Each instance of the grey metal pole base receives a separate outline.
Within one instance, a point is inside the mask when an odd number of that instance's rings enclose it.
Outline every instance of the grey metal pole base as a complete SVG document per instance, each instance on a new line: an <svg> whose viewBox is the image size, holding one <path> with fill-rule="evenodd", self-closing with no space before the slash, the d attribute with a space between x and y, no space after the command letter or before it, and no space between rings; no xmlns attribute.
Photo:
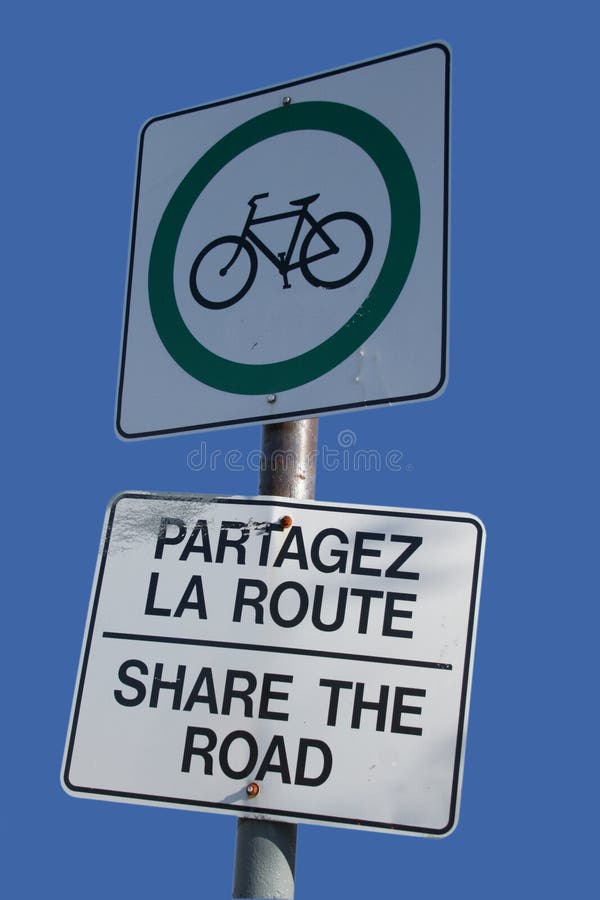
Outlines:
<svg viewBox="0 0 600 900"><path fill-rule="evenodd" d="M239 818L238 821L233 890L232 898L285 898L291 900L294 896L295 860L297 829L295 824L265 820Z"/></svg>
<svg viewBox="0 0 600 900"><path fill-rule="evenodd" d="M234 875L233 898L282 898L290 900L294 897L295 859L297 828L295 824L263 819L238 818ZM266 465L261 473L259 494L289 497L296 499L314 499L318 429L318 419L306 419L297 421L271 424L263 426L262 449Z"/></svg>

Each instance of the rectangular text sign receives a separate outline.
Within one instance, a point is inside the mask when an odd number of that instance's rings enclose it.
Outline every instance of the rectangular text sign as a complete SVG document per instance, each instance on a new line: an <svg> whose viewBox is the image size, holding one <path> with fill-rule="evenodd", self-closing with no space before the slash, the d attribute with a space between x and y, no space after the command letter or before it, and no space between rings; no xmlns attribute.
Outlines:
<svg viewBox="0 0 600 900"><path fill-rule="evenodd" d="M281 498L226 498L128 493L118 496L108 509L66 749L63 780L68 792L133 802L186 806L233 814L432 835L448 834L457 818L484 531L478 519L464 514L291 501Z"/></svg>

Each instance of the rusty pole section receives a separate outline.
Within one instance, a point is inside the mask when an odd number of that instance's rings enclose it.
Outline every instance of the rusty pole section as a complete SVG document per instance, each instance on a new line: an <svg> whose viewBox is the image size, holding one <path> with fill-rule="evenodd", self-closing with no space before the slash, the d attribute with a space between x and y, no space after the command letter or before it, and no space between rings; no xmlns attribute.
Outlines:
<svg viewBox="0 0 600 900"><path fill-rule="evenodd" d="M238 818L233 890L232 898L280 898L290 900L294 897L294 883L297 825L265 819ZM259 487L259 494L313 500L315 490L318 422L317 418L264 425L262 442L263 462Z"/></svg>
<svg viewBox="0 0 600 900"><path fill-rule="evenodd" d="M265 425L263 429L262 450L266 464L260 478L259 491L260 495L271 495L288 497L298 499L314 499L316 472L316 463L318 428L318 418Z"/></svg>

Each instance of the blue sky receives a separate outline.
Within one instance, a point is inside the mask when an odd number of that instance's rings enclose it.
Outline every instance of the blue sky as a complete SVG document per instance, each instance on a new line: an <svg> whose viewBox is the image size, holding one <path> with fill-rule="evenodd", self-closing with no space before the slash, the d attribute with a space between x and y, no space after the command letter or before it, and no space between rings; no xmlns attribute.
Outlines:
<svg viewBox="0 0 600 900"><path fill-rule="evenodd" d="M459 826L443 841L305 825L299 828L297 898L372 895L459 898L587 896L591 882L596 759L591 745L597 699L592 688L598 617L596 595L592 385L596 370L598 197L597 82L592 4L387 3L261 3L206 6L185 2L117 4L110 0L101 5L23 3L6 16L3 42L5 259L3 270L9 327L5 333L6 510L4 698L8 721L4 731L3 876L9 897L95 897L230 896L235 829L234 817L75 799L61 791L59 772L104 511L111 496L124 489L253 496L258 478L248 454L261 443L258 425L127 443L117 439L113 427L138 132L146 119L441 39L452 49L450 308L449 381L444 395L426 402L321 418L320 444L336 450L351 432L352 447L394 454L401 466L355 473L321 464L317 479L318 500L472 512L484 521L488 536ZM244 463L232 469L223 462L227 450L239 451Z"/></svg>

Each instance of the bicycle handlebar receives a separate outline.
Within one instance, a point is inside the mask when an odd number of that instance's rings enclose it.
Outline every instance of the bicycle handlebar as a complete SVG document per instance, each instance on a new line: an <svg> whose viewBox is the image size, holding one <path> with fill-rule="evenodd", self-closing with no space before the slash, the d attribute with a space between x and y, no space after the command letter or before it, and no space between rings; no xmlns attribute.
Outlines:
<svg viewBox="0 0 600 900"><path fill-rule="evenodd" d="M257 194L250 198L248 202L249 207L250 206L255 206L257 201L261 199L265 198L269 196L269 192L265 193Z"/></svg>

